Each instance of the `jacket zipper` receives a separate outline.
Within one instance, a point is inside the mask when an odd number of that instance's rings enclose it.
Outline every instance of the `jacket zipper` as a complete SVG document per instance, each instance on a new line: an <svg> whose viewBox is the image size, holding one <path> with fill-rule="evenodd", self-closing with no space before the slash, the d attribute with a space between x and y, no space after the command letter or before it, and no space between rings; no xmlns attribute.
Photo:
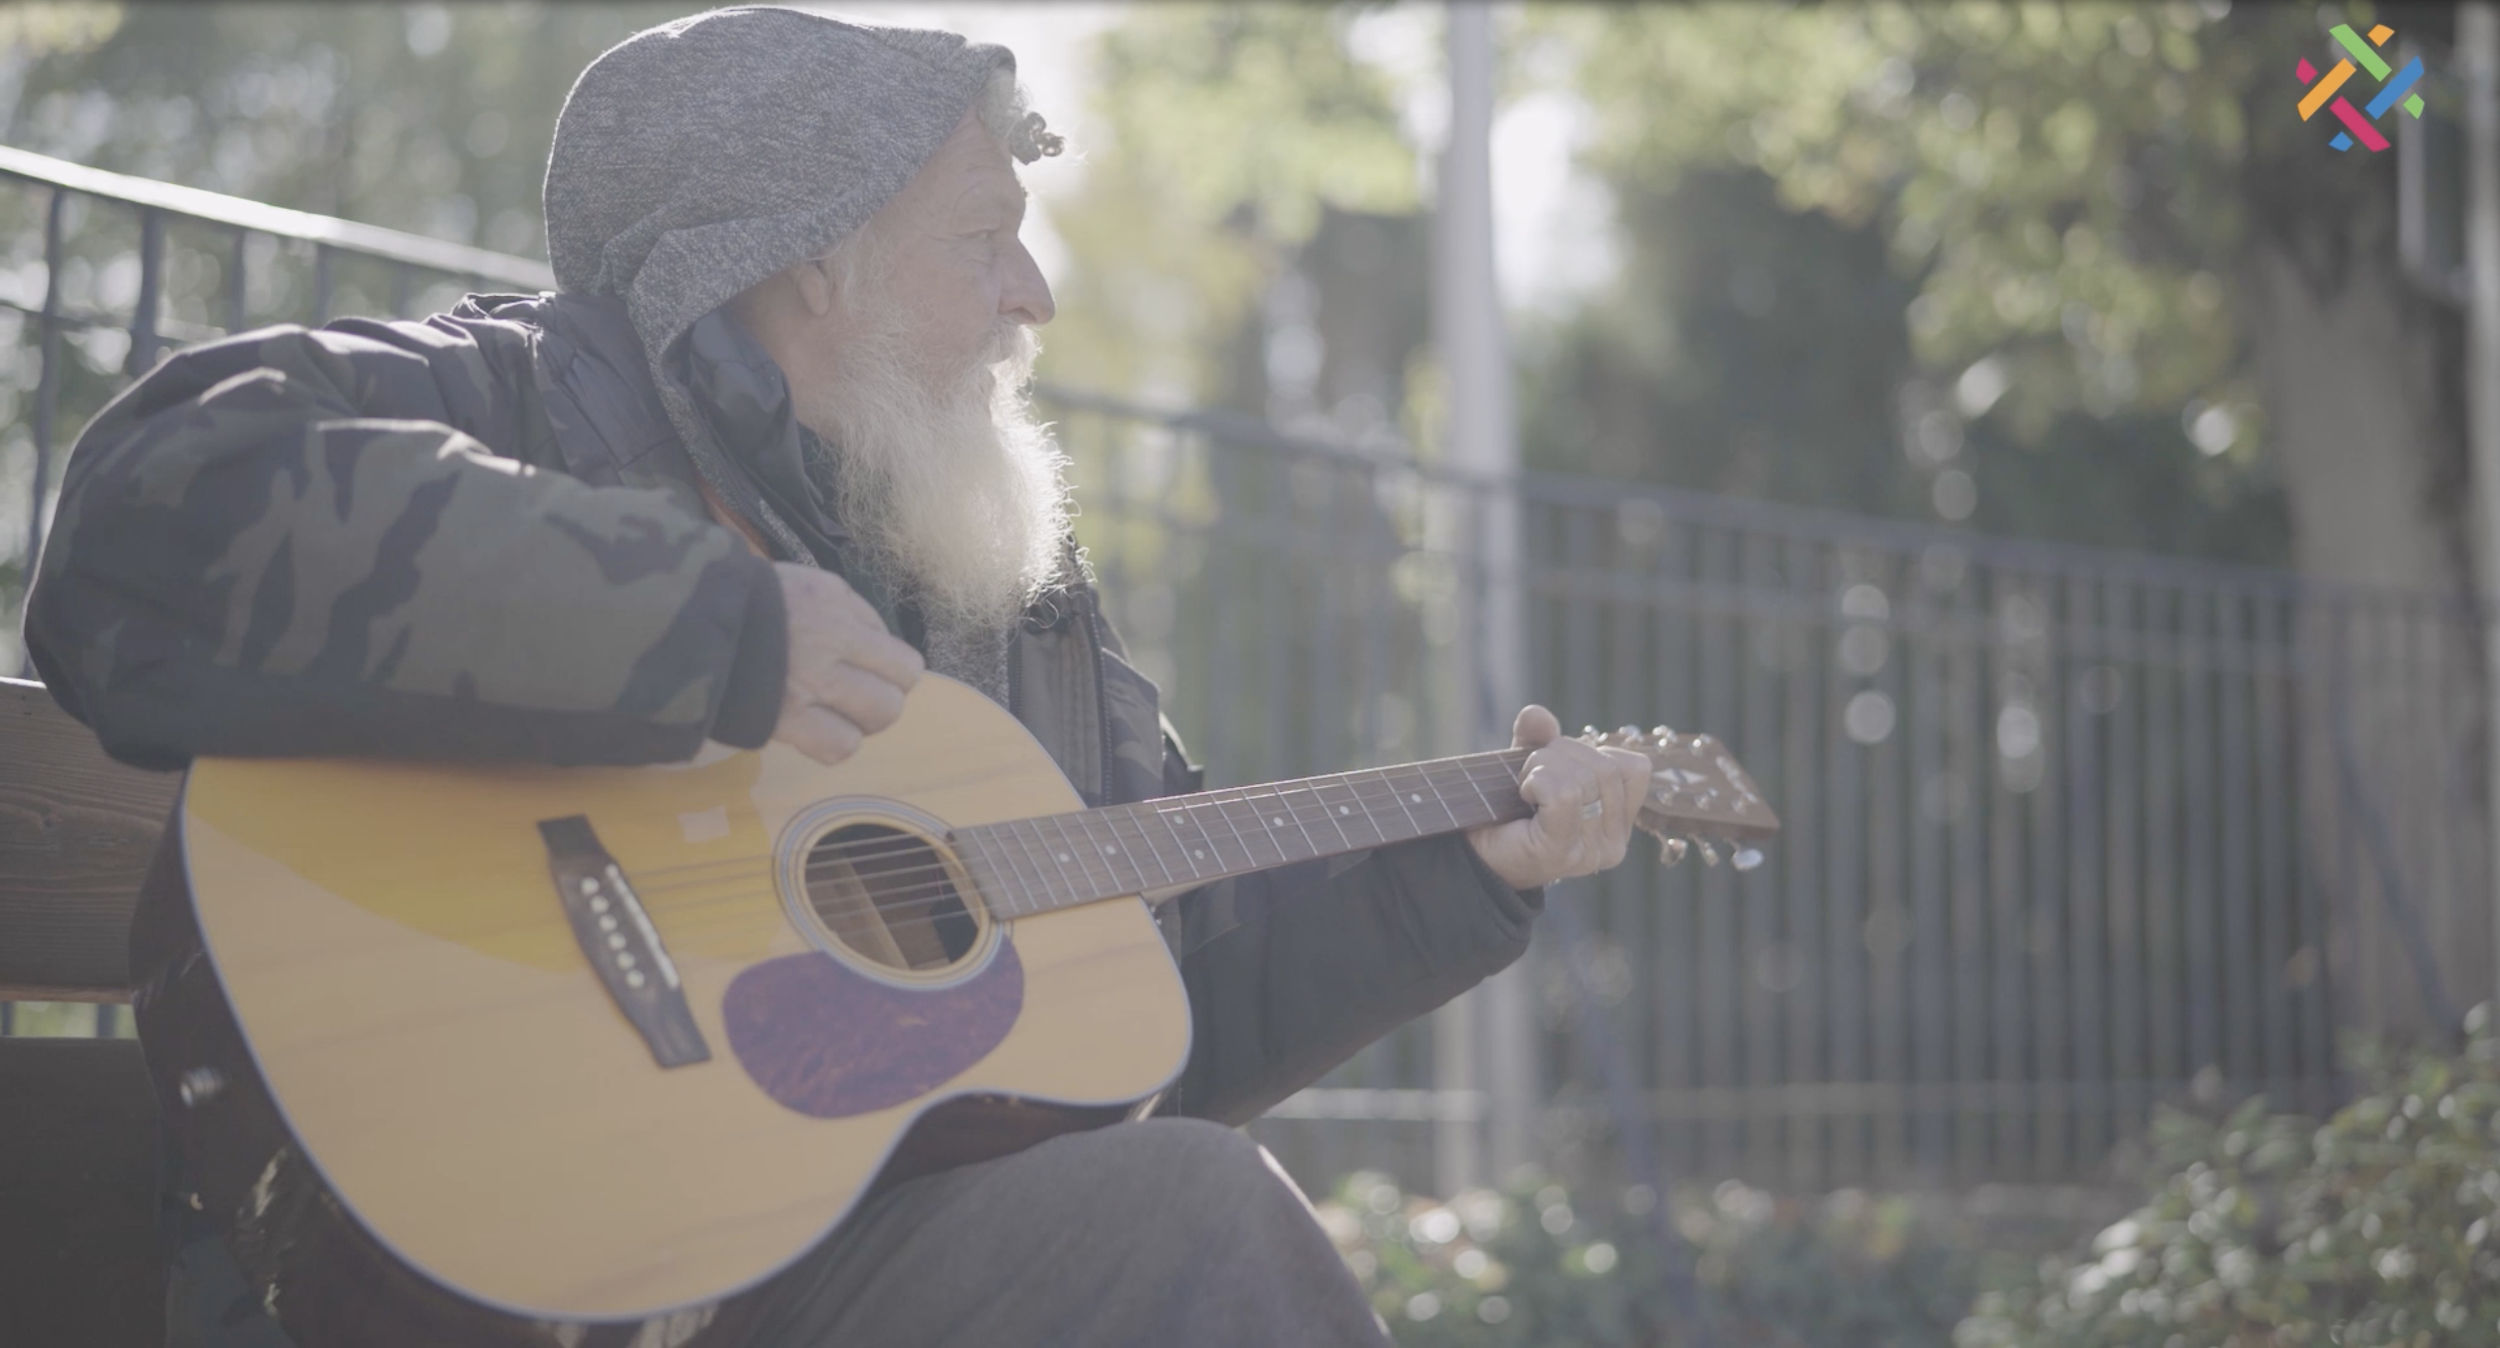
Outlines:
<svg viewBox="0 0 2500 1348"><path fill-rule="evenodd" d="M1097 614L1098 597L1089 585L1082 588L1081 614L1084 619L1087 642L1087 654L1097 705L1097 719L1100 742L1099 794L1103 805L1114 804L1114 751L1113 732L1108 708L1106 682L1101 665L1103 646Z"/></svg>

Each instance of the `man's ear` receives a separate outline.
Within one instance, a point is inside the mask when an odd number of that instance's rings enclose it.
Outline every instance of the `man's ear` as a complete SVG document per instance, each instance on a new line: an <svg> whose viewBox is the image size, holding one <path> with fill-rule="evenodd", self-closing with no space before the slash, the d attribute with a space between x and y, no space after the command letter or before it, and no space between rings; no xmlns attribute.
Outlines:
<svg viewBox="0 0 2500 1348"><path fill-rule="evenodd" d="M789 273L801 303L812 319L822 319L832 312L835 300L835 291L832 278L821 262L809 261L798 264Z"/></svg>

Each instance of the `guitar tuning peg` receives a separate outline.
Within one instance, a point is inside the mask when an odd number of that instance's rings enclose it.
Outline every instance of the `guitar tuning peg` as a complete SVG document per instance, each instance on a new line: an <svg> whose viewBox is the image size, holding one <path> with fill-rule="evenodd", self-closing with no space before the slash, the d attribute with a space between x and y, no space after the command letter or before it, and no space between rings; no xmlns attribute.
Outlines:
<svg viewBox="0 0 2500 1348"><path fill-rule="evenodd" d="M1598 738L1600 733L1593 724L1586 724L1580 733L1579 738L1592 741Z"/></svg>
<svg viewBox="0 0 2500 1348"><path fill-rule="evenodd" d="M1748 872L1760 866L1765 858L1763 852L1758 848L1747 845L1736 848L1730 858L1731 863L1738 872Z"/></svg>
<svg viewBox="0 0 2500 1348"><path fill-rule="evenodd" d="M1627 724L1617 728L1613 736L1619 743L1628 744L1636 742L1642 737L1640 729L1634 725Z"/></svg>
<svg viewBox="0 0 2500 1348"><path fill-rule="evenodd" d="M1676 865L1686 856L1688 849L1688 841L1682 837L1671 836L1660 839L1661 863L1668 866Z"/></svg>
<svg viewBox="0 0 2500 1348"><path fill-rule="evenodd" d="M1659 724L1652 727L1650 737L1662 746L1671 743L1674 737L1672 728L1664 724Z"/></svg>
<svg viewBox="0 0 2500 1348"><path fill-rule="evenodd" d="M1705 865L1714 867L1719 864L1720 858L1718 853L1707 840L1701 840L1696 843L1699 854Z"/></svg>

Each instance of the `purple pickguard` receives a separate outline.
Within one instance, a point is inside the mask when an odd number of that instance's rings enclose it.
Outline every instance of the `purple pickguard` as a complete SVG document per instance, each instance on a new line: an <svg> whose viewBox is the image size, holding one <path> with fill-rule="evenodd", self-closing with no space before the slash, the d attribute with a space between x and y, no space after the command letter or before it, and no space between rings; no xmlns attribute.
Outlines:
<svg viewBox="0 0 2500 1348"><path fill-rule="evenodd" d="M734 978L724 997L723 1016L730 1046L750 1078L779 1104L811 1117L842 1118L898 1105L944 1084L988 1053L1006 1036L1020 1012L1025 981L1013 942L1003 942L988 966L962 983L939 989L912 989L877 981L820 952L786 956L752 966Z"/></svg>

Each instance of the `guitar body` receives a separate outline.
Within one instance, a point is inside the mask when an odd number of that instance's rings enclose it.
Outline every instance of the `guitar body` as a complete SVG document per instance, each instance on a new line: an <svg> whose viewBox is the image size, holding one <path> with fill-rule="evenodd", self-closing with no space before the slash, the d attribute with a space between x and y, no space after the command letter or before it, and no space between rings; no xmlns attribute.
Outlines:
<svg viewBox="0 0 2500 1348"><path fill-rule="evenodd" d="M828 831L869 824L943 855L945 830L1082 809L1082 801L1036 741L1003 709L961 683L924 677L898 724L831 769L777 745L758 753L714 750L682 766L552 769L345 761L202 759L191 768L178 813L186 869L206 948L260 1072L300 1148L358 1221L407 1264L468 1299L518 1314L564 1319L630 1319L717 1298L769 1277L829 1233L871 1185L917 1120L951 1099L1003 1096L1107 1111L1151 1097L1177 1075L1190 1050L1189 1012L1176 968L1144 902L1121 898L1011 920L986 912L975 872L950 868L963 904L942 951L910 960L918 891L905 884L891 921L836 949L807 897ZM563 898L572 885L639 903L670 974L603 897ZM558 838L595 838L597 865L559 855ZM679 1010L640 1000L666 990Z"/></svg>

